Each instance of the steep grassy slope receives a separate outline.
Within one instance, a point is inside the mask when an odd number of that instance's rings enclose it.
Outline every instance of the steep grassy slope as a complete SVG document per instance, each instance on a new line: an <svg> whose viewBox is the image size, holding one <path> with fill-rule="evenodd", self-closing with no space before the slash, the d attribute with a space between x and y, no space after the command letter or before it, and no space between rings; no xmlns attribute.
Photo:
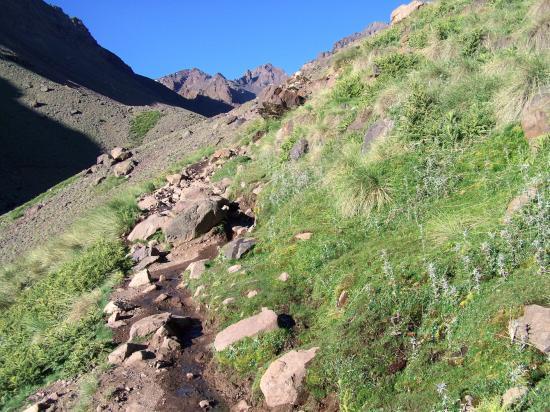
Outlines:
<svg viewBox="0 0 550 412"><path fill-rule="evenodd" d="M507 322L520 314L525 303L549 304L549 143L547 135L529 146L517 121L525 102L550 86L547 28L549 5L548 1L511 0L478 1L452 0L427 5L409 19L335 56L332 70L339 76L335 86L278 122L264 123L269 132L255 149L257 158L240 166L233 182L234 196L254 196L249 192L259 184L265 185L257 204L259 246L242 264L246 273L227 274L228 262L220 259L194 287L205 285L203 300L212 310L212 317L223 327L266 306L293 316L298 324L292 334L268 334L239 344L217 356L221 367L259 380L270 361L287 348L320 346L320 353L307 375L308 388L317 400L336 393L342 411L375 410L458 410L469 394L480 410L499 410L500 396L510 387L525 383L531 389L516 410L544 411L550 403L549 364L538 350L509 343ZM391 118L396 125L388 137L375 141L364 156L361 151L363 133L347 130L358 115L367 119L364 129L378 119ZM538 196L507 225L502 220L509 201L532 185L538 188ZM310 151L302 160L288 162L288 149L300 138L309 139ZM314 233L310 241L297 241L293 236L303 230ZM295 128L290 136L278 128L292 120ZM228 297L237 298L233 308L225 308L221 302ZM288 283L276 280L282 271L291 274ZM245 297L252 288L261 291L252 299ZM229 164L227 174L232 174L235 164Z"/></svg>

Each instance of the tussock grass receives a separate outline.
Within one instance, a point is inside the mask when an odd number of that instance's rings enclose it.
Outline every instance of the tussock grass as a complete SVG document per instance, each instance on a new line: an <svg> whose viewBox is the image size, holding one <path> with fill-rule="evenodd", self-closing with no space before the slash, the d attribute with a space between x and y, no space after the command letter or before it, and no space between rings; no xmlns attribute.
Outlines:
<svg viewBox="0 0 550 412"><path fill-rule="evenodd" d="M516 59L505 59L496 64L496 66L491 66L486 70L499 69L507 70L508 75L505 78L505 85L498 94L495 99L496 113L501 124L517 120L525 107L535 95L547 91L550 87L550 59L548 55L521 55Z"/></svg>

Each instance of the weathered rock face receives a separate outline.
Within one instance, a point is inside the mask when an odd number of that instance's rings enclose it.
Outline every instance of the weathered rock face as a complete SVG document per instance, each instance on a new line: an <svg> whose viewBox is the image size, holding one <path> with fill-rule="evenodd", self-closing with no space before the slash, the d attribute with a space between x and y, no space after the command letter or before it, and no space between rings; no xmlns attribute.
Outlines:
<svg viewBox="0 0 550 412"><path fill-rule="evenodd" d="M253 337L263 332L275 330L278 328L277 315L274 311L263 308L260 313L251 317L242 320L226 328L217 334L214 343L214 347L217 351L221 351L233 344L247 337Z"/></svg>
<svg viewBox="0 0 550 412"><path fill-rule="evenodd" d="M220 223L226 218L226 212L222 207L228 205L228 200L219 196L206 197L201 199L179 202L179 207L173 210L179 209L183 210L175 216L165 229L166 238L171 242L178 243L191 240L207 232Z"/></svg>
<svg viewBox="0 0 550 412"><path fill-rule="evenodd" d="M364 137L362 148L362 152L363 154L367 153L371 146L374 141L378 139L386 136L390 133L394 126L394 122L389 119L384 119L376 122L369 127Z"/></svg>
<svg viewBox="0 0 550 412"><path fill-rule="evenodd" d="M310 80L300 74L296 74L285 83L279 86L270 86L265 89L258 98L260 107L258 111L261 116L265 118L274 117L281 117L286 111L304 104L309 94L307 87Z"/></svg>
<svg viewBox="0 0 550 412"><path fill-rule="evenodd" d="M299 141L294 144L289 153L289 155L290 159L295 161L299 159L305 155L308 151L309 147L309 142L305 139L300 139Z"/></svg>
<svg viewBox="0 0 550 412"><path fill-rule="evenodd" d="M129 337L129 341L133 340L136 337L143 337L154 332L167 323L171 316L171 314L166 312L146 317L138 321L133 324L130 330Z"/></svg>
<svg viewBox="0 0 550 412"><path fill-rule="evenodd" d="M550 308L546 308L538 305L527 305L524 310L524 316L510 322L509 329L510 336L513 341L524 343L529 343L542 352L546 354L550 354Z"/></svg>
<svg viewBox="0 0 550 412"><path fill-rule="evenodd" d="M349 36L343 38L334 43L331 53L334 53L359 39L369 37L381 30L382 30L388 27L388 24L381 22L373 22L366 27L363 31L355 33Z"/></svg>
<svg viewBox="0 0 550 412"><path fill-rule="evenodd" d="M318 348L313 348L308 350L294 351L289 352L273 362L268 368L262 377L260 383L260 389L264 395L267 406L271 408L280 407L290 405L297 405L300 401L302 386L306 373L306 368L308 364L315 356Z"/></svg>
<svg viewBox="0 0 550 412"><path fill-rule="evenodd" d="M403 20L415 11L417 10L425 4L423 1L415 0L407 4L402 5L395 9L391 14L391 25L395 24Z"/></svg>
<svg viewBox="0 0 550 412"><path fill-rule="evenodd" d="M158 214L155 214L150 216L135 226L134 228L128 236L128 240L132 242L139 240L147 240L151 236L158 230L162 230L167 227L171 219L167 216L162 216Z"/></svg>
<svg viewBox="0 0 550 412"><path fill-rule="evenodd" d="M522 114L521 120L521 124L527 139L532 139L547 133L550 133L550 93L544 94L537 94L525 108Z"/></svg>
<svg viewBox="0 0 550 412"><path fill-rule="evenodd" d="M225 257L229 259L239 259L251 250L256 244L256 240L252 238L248 238L244 239L237 239L232 241L227 244L222 248L222 253L223 251Z"/></svg>

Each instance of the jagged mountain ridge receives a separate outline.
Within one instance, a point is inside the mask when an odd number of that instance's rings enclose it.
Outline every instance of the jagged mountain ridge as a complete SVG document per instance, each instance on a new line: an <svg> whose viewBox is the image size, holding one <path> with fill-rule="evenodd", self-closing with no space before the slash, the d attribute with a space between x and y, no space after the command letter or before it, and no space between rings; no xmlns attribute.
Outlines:
<svg viewBox="0 0 550 412"><path fill-rule="evenodd" d="M211 75L197 68L185 69L160 78L158 82L182 96L193 101L199 101L205 98L213 100L211 107L212 115L227 111L255 98L265 87L272 85L278 85L285 81L288 77L283 70L268 63L251 70L247 70L242 77L230 81L220 73Z"/></svg>

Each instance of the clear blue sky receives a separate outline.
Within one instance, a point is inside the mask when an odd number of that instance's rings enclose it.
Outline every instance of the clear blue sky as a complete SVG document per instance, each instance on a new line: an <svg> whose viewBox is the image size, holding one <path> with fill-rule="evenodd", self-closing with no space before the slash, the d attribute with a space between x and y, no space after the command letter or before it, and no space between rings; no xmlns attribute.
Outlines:
<svg viewBox="0 0 550 412"><path fill-rule="evenodd" d="M247 69L268 62L281 67L290 73L295 71L304 63L316 57L319 52L330 49L334 41L360 30L373 21L389 21L390 11L407 0L384 0L378 1L356 0L138 0L46 0L50 3L62 7L67 14L82 19L93 35L100 44L118 55L138 73L154 78L186 68L197 67L209 73L221 72L228 78L237 78Z"/></svg>

